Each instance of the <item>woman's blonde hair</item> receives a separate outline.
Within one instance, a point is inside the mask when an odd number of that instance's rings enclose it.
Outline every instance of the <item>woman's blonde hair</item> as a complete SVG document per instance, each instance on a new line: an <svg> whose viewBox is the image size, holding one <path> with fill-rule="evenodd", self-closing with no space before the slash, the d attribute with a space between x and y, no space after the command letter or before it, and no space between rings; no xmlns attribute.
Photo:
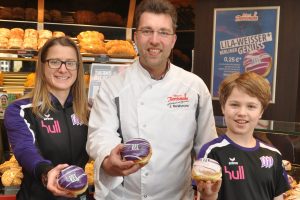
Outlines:
<svg viewBox="0 0 300 200"><path fill-rule="evenodd" d="M267 107L271 98L271 91L270 84L261 76L253 72L246 72L244 73L234 73L228 76L224 79L220 85L219 90L219 101L222 107L224 107L228 98L232 92L234 88L237 88L243 91L247 94L252 97L256 97L260 102L262 104L263 112Z"/></svg>
<svg viewBox="0 0 300 200"><path fill-rule="evenodd" d="M50 110L55 110L51 102L51 96L47 86L48 85L46 80L45 73L45 64L47 57L48 52L50 47L57 45L72 47L76 52L78 64L77 77L71 88L70 92L73 98L73 109L75 114L79 119L82 123L87 124L89 115L88 110L88 102L86 93L86 89L84 79L84 72L82 60L80 52L77 46L70 38L66 37L61 37L57 38L53 38L47 41L41 50L39 51L37 64L35 73L36 73L35 87L32 90L28 95L24 96L24 98L32 98L33 113L39 116L41 116Z"/></svg>

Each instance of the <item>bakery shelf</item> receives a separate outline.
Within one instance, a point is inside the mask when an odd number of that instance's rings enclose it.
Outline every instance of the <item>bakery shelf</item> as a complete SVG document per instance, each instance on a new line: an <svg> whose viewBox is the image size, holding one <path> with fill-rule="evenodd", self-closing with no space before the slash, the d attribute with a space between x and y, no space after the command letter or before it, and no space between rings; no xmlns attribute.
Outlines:
<svg viewBox="0 0 300 200"><path fill-rule="evenodd" d="M11 29L12 28L25 28L23 29L28 28L37 29L38 24L37 22L29 21L21 21L17 20L19 21L13 20L6 20L0 19L0 27L3 27Z"/></svg>

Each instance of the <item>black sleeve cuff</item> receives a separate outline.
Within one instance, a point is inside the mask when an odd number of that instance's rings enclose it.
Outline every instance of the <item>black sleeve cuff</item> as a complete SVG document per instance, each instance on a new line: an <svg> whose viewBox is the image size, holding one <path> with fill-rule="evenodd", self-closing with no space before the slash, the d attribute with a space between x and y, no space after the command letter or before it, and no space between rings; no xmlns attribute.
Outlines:
<svg viewBox="0 0 300 200"><path fill-rule="evenodd" d="M47 163L39 163L36 168L35 171L35 175L36 179L41 180L41 178L42 174L48 175L47 174L50 170L54 168L55 167L51 164Z"/></svg>

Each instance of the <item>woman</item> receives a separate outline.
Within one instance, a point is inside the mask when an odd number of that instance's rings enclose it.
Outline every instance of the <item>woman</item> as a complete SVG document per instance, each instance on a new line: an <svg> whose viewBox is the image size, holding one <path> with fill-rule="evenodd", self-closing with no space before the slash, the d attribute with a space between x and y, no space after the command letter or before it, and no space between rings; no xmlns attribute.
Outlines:
<svg viewBox="0 0 300 200"><path fill-rule="evenodd" d="M49 40L40 51L37 62L35 88L28 94L22 98L14 102L8 106L4 121L11 147L16 158L23 169L24 177L19 191L17 195L17 199L35 200L58 199L67 199L74 196L58 186L56 178L60 171L68 165L76 165L83 168L89 159L85 149L87 133L88 109L84 83L84 71L81 56L75 43L67 37L62 37ZM83 197L78 197L78 199L86 199Z"/></svg>

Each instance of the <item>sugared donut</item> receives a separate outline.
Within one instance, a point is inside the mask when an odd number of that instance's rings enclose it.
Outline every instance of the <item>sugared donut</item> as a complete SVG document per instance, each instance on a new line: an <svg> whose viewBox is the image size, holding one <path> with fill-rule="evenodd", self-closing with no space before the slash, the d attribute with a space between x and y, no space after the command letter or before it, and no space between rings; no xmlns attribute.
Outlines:
<svg viewBox="0 0 300 200"><path fill-rule="evenodd" d="M243 66L245 67L245 71L251 71L256 73L264 77L266 77L269 73L271 69L272 65L272 57L266 52L262 49L260 50L254 50L246 54L243 61Z"/></svg>
<svg viewBox="0 0 300 200"><path fill-rule="evenodd" d="M71 165L61 171L58 178L58 182L59 186L66 189L71 192L76 196L81 194L86 191L86 190L88 186L87 176L85 172L82 168L79 167L74 165Z"/></svg>
<svg viewBox="0 0 300 200"><path fill-rule="evenodd" d="M213 181L221 180L222 175L222 171L221 167L217 161L209 158L202 158L200 159L195 161L193 165L192 172L192 177L194 180Z"/></svg>
<svg viewBox="0 0 300 200"><path fill-rule="evenodd" d="M130 140L125 143L121 153L123 158L128 161L134 161L135 163L144 164L148 163L149 159L151 158L152 152L151 146L149 142L147 140L140 138L135 138Z"/></svg>

